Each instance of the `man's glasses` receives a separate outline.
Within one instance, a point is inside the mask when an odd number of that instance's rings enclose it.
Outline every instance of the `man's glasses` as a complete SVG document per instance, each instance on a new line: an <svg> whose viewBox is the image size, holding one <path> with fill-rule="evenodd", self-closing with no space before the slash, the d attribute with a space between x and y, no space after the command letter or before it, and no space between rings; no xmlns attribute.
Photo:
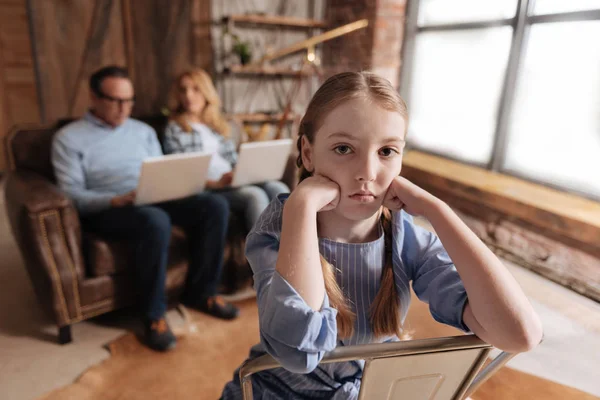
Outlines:
<svg viewBox="0 0 600 400"><path fill-rule="evenodd" d="M96 94L99 98L107 100L114 104L117 104L119 107L123 105L127 105L129 106L134 104L135 102L135 97L134 97L127 99L122 99L107 95L101 92L100 92Z"/></svg>

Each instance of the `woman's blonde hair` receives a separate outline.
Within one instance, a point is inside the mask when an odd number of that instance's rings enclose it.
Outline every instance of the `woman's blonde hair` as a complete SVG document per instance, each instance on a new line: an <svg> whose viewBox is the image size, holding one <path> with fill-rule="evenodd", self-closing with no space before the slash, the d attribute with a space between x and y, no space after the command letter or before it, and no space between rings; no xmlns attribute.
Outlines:
<svg viewBox="0 0 600 400"><path fill-rule="evenodd" d="M299 153L297 160L300 181L312 175L304 166L302 160L302 139L303 135L312 145L316 133L322 124L324 119L334 108L347 101L357 98L363 98L386 110L400 113L407 122L408 114L406 104L388 80L369 72L345 72L330 77L317 91L310 102L300 124L297 145ZM385 262L381 277L381 285L374 301L370 308L370 319L372 331L376 337L380 337L394 334L401 338L407 337L401 326L400 305L400 300L395 283L392 262L392 217L389 209L382 207L381 219L385 240ZM332 307L337 309L337 323L338 337L345 338L352 336L354 328L355 315L336 280L333 266L321 255L321 262L326 290Z"/></svg>
<svg viewBox="0 0 600 400"><path fill-rule="evenodd" d="M198 68L194 68L183 72L175 80L171 88L168 104L170 112L170 119L175 122L181 127L184 132L192 133L192 128L188 121L184 117L185 111L179 99L179 91L182 80L186 77L190 78L199 88L202 94L206 100L206 104L200 116L202 122L218 133L225 137L229 137L230 128L228 123L221 113L220 109L221 105L220 99L209 74L203 70Z"/></svg>

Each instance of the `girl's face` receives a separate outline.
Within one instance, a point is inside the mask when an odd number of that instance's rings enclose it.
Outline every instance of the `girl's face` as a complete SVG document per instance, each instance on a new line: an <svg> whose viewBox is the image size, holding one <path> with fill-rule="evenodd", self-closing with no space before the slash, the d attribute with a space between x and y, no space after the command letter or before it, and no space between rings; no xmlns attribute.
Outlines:
<svg viewBox="0 0 600 400"><path fill-rule="evenodd" d="M349 220L362 220L370 217L379 210L391 181L401 173L402 153L405 144L404 135L406 127L405 120L399 113L385 110L367 98L357 98L341 104L328 114L316 134L312 145L303 136L302 153L304 166L311 172L321 174L338 184L341 190L339 203L334 211Z"/></svg>
<svg viewBox="0 0 600 400"><path fill-rule="evenodd" d="M191 78L185 75L180 81L179 90L179 100L185 111L191 113L199 115L204 109L207 103L205 98L198 84Z"/></svg>

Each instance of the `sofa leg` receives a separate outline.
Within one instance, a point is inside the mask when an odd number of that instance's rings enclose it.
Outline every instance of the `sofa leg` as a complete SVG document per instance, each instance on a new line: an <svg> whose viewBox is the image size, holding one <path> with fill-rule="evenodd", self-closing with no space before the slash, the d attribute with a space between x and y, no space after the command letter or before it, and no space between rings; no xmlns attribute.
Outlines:
<svg viewBox="0 0 600 400"><path fill-rule="evenodd" d="M59 344L67 344L71 342L72 340L71 329L71 325L66 325L68 326L59 327L59 335L58 340L59 338Z"/></svg>

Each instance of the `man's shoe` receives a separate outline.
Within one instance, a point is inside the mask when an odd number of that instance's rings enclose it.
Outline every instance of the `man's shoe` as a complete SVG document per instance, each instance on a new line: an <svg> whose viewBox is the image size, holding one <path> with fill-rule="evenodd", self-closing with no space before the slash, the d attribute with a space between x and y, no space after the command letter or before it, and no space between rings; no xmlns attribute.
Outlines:
<svg viewBox="0 0 600 400"><path fill-rule="evenodd" d="M196 304L193 308L218 318L229 320L236 318L239 314L239 309L233 305L225 301L222 297L218 296L211 296Z"/></svg>
<svg viewBox="0 0 600 400"><path fill-rule="evenodd" d="M154 350L163 352L175 348L176 344L176 338L169 327L165 318L164 317L158 320L150 321L145 321L145 340L147 345Z"/></svg>

